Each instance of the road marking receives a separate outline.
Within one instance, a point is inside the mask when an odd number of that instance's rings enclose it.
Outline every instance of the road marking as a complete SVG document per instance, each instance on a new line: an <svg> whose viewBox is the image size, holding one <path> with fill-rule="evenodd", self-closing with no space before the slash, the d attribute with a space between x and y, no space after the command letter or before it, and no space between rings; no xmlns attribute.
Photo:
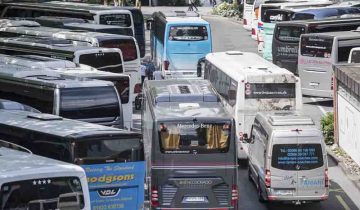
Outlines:
<svg viewBox="0 0 360 210"><path fill-rule="evenodd" d="M344 200L340 195L336 195L336 197L340 203L344 208L346 210L351 210L349 206L348 206Z"/></svg>
<svg viewBox="0 0 360 210"><path fill-rule="evenodd" d="M335 192L344 193L344 190L340 188L336 189L330 189L329 192Z"/></svg>
<svg viewBox="0 0 360 210"><path fill-rule="evenodd" d="M315 101L317 105L318 104L317 106L324 116L325 114L326 116L327 111L321 106L320 106L318 102L315 98L311 98L311 99L314 103Z"/></svg>

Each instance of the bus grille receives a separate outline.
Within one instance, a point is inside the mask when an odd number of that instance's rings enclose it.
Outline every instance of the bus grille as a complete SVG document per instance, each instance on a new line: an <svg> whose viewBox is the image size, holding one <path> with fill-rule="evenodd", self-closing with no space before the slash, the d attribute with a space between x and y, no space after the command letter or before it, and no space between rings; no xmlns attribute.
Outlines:
<svg viewBox="0 0 360 210"><path fill-rule="evenodd" d="M219 204L220 205L228 205L229 203L229 192L230 192L229 188L226 184L222 184L220 185L214 186L213 191L216 197Z"/></svg>
<svg viewBox="0 0 360 210"><path fill-rule="evenodd" d="M174 198L177 191L177 188L171 185L166 185L162 187L162 192L161 196L162 200L162 205L171 205L172 202Z"/></svg>

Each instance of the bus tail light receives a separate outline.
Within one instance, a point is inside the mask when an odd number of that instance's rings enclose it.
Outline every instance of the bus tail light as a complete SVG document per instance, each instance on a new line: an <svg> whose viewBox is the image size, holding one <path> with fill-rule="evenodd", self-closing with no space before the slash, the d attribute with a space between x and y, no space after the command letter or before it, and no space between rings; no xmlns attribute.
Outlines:
<svg viewBox="0 0 360 210"><path fill-rule="evenodd" d="M265 186L268 188L272 187L271 186L271 175L270 170L267 169L265 172Z"/></svg>
<svg viewBox="0 0 360 210"><path fill-rule="evenodd" d="M263 23L262 22L258 22L258 28L261 29L262 29L263 25Z"/></svg>
<svg viewBox="0 0 360 210"><path fill-rule="evenodd" d="M134 88L134 93L141 93L142 89L142 87L140 83L137 83Z"/></svg>
<svg viewBox="0 0 360 210"><path fill-rule="evenodd" d="M239 197L238 194L238 187L237 185L233 185L232 188L231 195L232 197L231 201L231 205L234 207L236 207L238 202Z"/></svg>
<svg viewBox="0 0 360 210"><path fill-rule="evenodd" d="M163 62L164 70L169 70L169 68L170 62L166 60Z"/></svg>
<svg viewBox="0 0 360 210"><path fill-rule="evenodd" d="M152 186L151 191L151 206L154 207L158 207L159 205L159 201L158 197L159 197L158 193L158 189L157 186Z"/></svg>
<svg viewBox="0 0 360 210"><path fill-rule="evenodd" d="M257 34L255 33L255 29L253 27L251 30L252 35L253 35Z"/></svg>
<svg viewBox="0 0 360 210"><path fill-rule="evenodd" d="M243 19L243 25L247 25L247 19Z"/></svg>
<svg viewBox="0 0 360 210"><path fill-rule="evenodd" d="M324 175L325 177L325 187L329 187L329 182L328 169L325 169Z"/></svg>

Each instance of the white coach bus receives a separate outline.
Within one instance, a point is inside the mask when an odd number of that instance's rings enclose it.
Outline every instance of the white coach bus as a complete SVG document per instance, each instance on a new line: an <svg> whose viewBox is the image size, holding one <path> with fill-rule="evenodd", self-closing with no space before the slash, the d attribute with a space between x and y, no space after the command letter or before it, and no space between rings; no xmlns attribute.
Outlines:
<svg viewBox="0 0 360 210"><path fill-rule="evenodd" d="M244 139L246 139L250 133L252 124L256 114L259 111L288 110L300 110L302 107L302 97L300 81L294 74L287 70L279 67L266 60L254 53L234 51L211 53L206 56L204 68L204 78L210 81L220 96L221 100L225 107L235 119L236 129L236 133L238 144L238 159L247 159L247 149L248 145L244 143Z"/></svg>

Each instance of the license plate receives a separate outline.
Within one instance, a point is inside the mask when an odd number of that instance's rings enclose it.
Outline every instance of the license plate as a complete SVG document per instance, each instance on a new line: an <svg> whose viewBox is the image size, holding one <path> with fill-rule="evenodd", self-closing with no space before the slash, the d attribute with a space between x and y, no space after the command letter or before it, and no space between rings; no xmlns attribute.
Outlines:
<svg viewBox="0 0 360 210"><path fill-rule="evenodd" d="M205 197L184 197L184 198L183 202L190 203L195 203L193 202L200 203L207 203L207 198Z"/></svg>
<svg viewBox="0 0 360 210"><path fill-rule="evenodd" d="M292 190L276 190L274 193L279 196L288 196L293 195L294 191Z"/></svg>

